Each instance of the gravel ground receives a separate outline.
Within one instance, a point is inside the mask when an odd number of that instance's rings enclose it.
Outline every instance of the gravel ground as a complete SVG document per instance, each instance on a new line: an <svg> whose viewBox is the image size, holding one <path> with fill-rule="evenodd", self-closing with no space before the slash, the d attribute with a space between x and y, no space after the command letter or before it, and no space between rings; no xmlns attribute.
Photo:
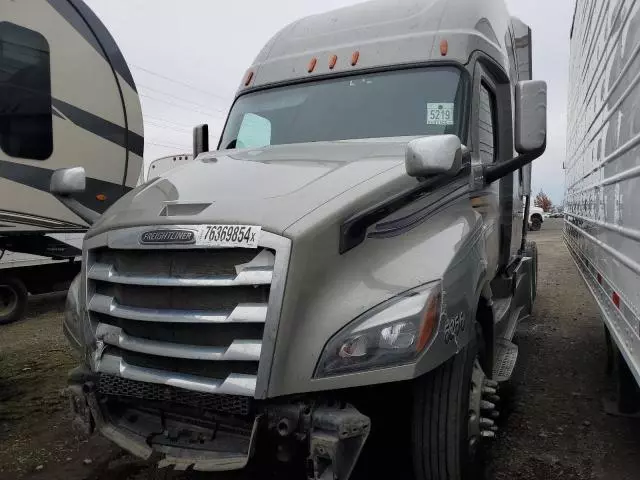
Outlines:
<svg viewBox="0 0 640 480"><path fill-rule="evenodd" d="M582 283L561 239L562 220L548 219L541 231L532 233L531 238L538 242L540 257L538 295L532 317L521 324L516 340L520 348L520 359L511 383L502 393L504 403L499 435L488 453L484 478L500 480L513 479L535 480L550 479L605 479L620 480L640 478L640 421L608 416L603 412L602 399L611 393L612 384L605 374L605 352L602 325L592 300ZM98 436L85 440L78 439L70 429L66 400L58 394L64 386L66 373L75 363L60 329L65 297L54 295L32 299L29 317L21 322L0 328L0 479L131 480L157 478L153 469L123 453Z"/></svg>

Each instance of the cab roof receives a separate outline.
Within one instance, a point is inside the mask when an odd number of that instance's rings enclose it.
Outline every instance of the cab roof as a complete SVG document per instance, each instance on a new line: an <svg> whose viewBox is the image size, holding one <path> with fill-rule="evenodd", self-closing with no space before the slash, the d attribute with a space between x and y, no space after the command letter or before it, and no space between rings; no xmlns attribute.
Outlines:
<svg viewBox="0 0 640 480"><path fill-rule="evenodd" d="M506 39L512 24L504 0L373 0L356 5L301 19L285 27L266 44L251 66L241 84L239 93L248 88L332 74L396 65L423 63L429 61L445 61L466 64L474 50L483 50L509 72ZM448 41L446 56L441 53L440 44L442 40ZM334 54L337 58L334 68L330 68L330 60ZM317 63L310 73L310 63L315 57ZM354 66L355 52L358 58Z"/></svg>

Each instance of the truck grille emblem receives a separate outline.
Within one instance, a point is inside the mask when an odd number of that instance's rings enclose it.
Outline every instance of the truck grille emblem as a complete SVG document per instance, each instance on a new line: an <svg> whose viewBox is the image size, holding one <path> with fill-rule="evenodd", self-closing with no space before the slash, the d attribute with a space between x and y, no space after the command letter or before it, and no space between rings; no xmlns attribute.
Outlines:
<svg viewBox="0 0 640 480"><path fill-rule="evenodd" d="M187 230L164 229L162 230L156 230L144 232L140 237L140 244L190 244L195 243L195 235L193 231Z"/></svg>

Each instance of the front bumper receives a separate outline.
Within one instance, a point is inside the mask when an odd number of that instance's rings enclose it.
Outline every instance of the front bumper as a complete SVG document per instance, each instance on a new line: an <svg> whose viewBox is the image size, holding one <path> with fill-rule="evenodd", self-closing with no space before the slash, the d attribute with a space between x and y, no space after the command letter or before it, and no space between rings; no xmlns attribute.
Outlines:
<svg viewBox="0 0 640 480"><path fill-rule="evenodd" d="M105 395L100 376L85 367L78 367L70 373L67 391L73 415L73 426L84 435L97 431L127 451L145 460L156 462L159 468L170 467L176 470L216 471L237 470L246 467L257 451L269 462L294 463L300 459L306 466L307 475L312 479L347 479L351 473L370 431L370 419L349 405L330 405L319 400L299 399L288 402L263 402L248 409L227 399L217 407L210 402L203 408L176 404L176 391L165 391L165 401L160 401L158 393L151 399ZM139 384L137 393L146 392L147 384ZM179 389L178 395L191 396L193 392Z"/></svg>

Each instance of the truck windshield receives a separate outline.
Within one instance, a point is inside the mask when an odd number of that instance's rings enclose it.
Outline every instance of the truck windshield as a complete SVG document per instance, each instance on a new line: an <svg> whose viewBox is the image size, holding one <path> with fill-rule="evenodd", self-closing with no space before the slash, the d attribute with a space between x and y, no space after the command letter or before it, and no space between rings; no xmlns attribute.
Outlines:
<svg viewBox="0 0 640 480"><path fill-rule="evenodd" d="M366 74L279 87L244 95L237 100L232 108L220 145L221 149L240 148L257 148L271 145L370 138L446 134L461 135L463 122L465 88L460 69L444 66Z"/></svg>

